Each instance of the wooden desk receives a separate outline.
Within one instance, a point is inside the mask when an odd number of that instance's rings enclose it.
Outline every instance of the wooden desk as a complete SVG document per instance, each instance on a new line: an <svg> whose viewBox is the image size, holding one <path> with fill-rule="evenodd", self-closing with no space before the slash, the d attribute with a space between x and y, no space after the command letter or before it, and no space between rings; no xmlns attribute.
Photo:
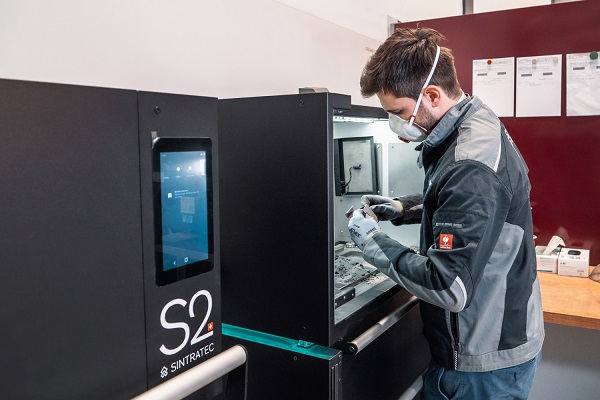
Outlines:
<svg viewBox="0 0 600 400"><path fill-rule="evenodd" d="M542 302L545 322L600 330L600 282L595 282L588 278L563 276L551 273L543 272L538 272L538 276L541 288ZM590 272L594 268L590 266Z"/></svg>

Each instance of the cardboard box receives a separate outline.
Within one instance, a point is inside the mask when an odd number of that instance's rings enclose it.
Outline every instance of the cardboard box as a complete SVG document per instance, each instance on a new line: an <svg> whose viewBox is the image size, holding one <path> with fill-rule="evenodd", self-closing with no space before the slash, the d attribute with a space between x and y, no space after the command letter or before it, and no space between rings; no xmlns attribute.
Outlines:
<svg viewBox="0 0 600 400"><path fill-rule="evenodd" d="M555 248L550 254L544 255L543 253L547 246L535 246L536 256L536 260L537 270L546 272L557 273L558 262L558 258L560 251L560 247Z"/></svg>
<svg viewBox="0 0 600 400"><path fill-rule="evenodd" d="M583 277L589 277L589 249L584 249L562 248L558 258L558 274L561 275Z"/></svg>

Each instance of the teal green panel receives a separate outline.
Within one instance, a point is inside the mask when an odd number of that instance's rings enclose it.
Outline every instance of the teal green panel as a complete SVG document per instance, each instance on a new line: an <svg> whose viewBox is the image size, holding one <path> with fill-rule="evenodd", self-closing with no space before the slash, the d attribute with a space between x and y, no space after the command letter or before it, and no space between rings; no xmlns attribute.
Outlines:
<svg viewBox="0 0 600 400"><path fill-rule="evenodd" d="M222 323L222 334L240 339L262 344L269 346L310 356L328 360L333 358L341 352L339 350L317 345L313 343L300 340L296 340L270 334L231 325Z"/></svg>

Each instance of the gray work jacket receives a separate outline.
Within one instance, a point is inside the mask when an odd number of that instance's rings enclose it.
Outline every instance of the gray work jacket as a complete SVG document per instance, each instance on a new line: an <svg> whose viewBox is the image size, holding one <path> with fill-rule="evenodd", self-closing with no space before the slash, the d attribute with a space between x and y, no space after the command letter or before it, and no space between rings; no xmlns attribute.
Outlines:
<svg viewBox="0 0 600 400"><path fill-rule="evenodd" d="M535 357L541 349L544 336L543 318L533 239L533 226L529 196L530 190L527 166L511 137L495 114L476 97L468 97L450 109L423 143L418 146L420 163L425 169L421 226L420 250L418 254L379 231L365 245L364 258L422 300L421 311L425 334L434 360L445 368L474 372L487 371L518 365Z"/></svg>

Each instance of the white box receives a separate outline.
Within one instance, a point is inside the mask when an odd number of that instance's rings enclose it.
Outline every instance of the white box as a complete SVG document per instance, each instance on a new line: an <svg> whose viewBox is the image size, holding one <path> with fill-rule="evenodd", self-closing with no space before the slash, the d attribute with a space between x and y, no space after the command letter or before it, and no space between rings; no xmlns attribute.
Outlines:
<svg viewBox="0 0 600 400"><path fill-rule="evenodd" d="M562 248L558 258L558 274L561 275L583 277L589 277L589 249L584 249Z"/></svg>
<svg viewBox="0 0 600 400"><path fill-rule="evenodd" d="M544 255L543 253L547 246L535 246L536 258L536 262L537 270L546 272L557 273L558 258L560 251L560 247L555 248L550 254Z"/></svg>

